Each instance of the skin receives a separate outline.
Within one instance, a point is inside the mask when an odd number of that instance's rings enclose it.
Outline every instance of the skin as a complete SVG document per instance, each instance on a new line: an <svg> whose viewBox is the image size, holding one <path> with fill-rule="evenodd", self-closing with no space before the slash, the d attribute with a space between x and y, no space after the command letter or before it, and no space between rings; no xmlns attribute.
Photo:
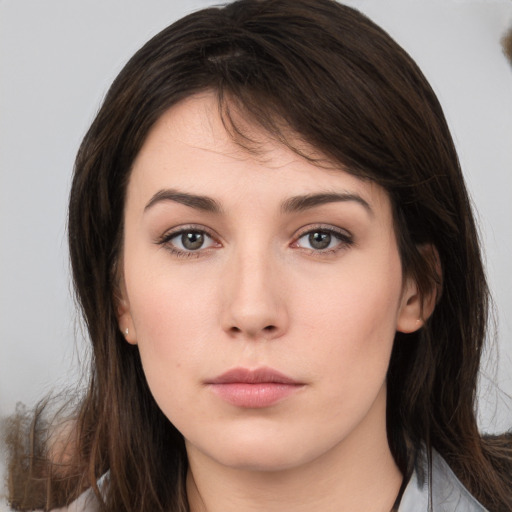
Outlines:
<svg viewBox="0 0 512 512"><path fill-rule="evenodd" d="M165 113L152 129L133 166L127 191L119 325L128 342L138 345L149 386L160 408L185 438L190 467L187 488L192 512L344 510L390 511L403 479L393 460L386 438L386 375L396 329L408 333L421 327L421 303L414 281L403 278L389 197L380 186L350 175L337 165L335 169L313 165L250 125L244 127L258 143L258 152L249 152L235 143L222 125L214 95L206 93L188 98ZM253 368L271 367L301 383L288 397L265 408L235 407L213 392L207 382L234 367ZM167 190L213 198L221 211L211 212L170 199L155 200L155 194ZM296 211L283 211L283 205L294 196L341 193L345 198ZM196 250L184 250L180 230L204 231L205 244ZM309 235L316 232L331 239L327 249L319 250Z"/></svg>

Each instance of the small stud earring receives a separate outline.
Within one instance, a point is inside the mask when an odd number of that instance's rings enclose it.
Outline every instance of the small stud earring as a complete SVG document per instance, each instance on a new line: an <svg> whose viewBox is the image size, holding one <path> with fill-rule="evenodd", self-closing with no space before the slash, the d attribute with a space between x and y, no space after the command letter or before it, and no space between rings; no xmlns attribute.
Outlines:
<svg viewBox="0 0 512 512"><path fill-rule="evenodd" d="M128 336L129 332L129 328L127 327L125 330L124 334L126 335L124 336Z"/></svg>

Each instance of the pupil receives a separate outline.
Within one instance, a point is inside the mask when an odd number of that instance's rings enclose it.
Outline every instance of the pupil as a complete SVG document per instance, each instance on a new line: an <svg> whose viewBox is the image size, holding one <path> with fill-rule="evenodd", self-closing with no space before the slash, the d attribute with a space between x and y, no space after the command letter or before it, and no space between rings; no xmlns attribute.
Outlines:
<svg viewBox="0 0 512 512"><path fill-rule="evenodd" d="M309 235L309 242L311 246L316 249L323 249L327 248L330 244L331 240L331 234L324 232L314 232Z"/></svg>
<svg viewBox="0 0 512 512"><path fill-rule="evenodd" d="M182 234L182 243L185 248L189 250L195 250L200 249L204 242L204 235L199 232L188 232Z"/></svg>

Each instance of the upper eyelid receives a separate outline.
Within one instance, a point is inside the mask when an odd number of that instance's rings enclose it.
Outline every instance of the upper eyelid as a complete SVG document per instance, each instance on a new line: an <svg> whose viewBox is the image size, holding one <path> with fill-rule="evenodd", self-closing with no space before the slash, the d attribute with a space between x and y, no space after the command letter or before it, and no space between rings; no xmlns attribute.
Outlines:
<svg viewBox="0 0 512 512"><path fill-rule="evenodd" d="M208 229L203 226L186 225L182 225L170 229L165 232L155 241L156 245L166 249L177 257L193 257L198 258L208 252L213 247L202 247L196 250L191 250L179 247L172 242L172 240L187 232L199 232L203 233L215 244L220 243L216 237L210 233Z"/></svg>
<svg viewBox="0 0 512 512"><path fill-rule="evenodd" d="M214 233L213 230L201 225L197 225L191 224L189 225L181 225L174 228L171 228L166 231L159 237L159 241L167 241L183 233L188 231L192 231L203 232L211 238L218 241L221 238Z"/></svg>
<svg viewBox="0 0 512 512"><path fill-rule="evenodd" d="M316 226L312 225L306 226L295 236L289 246L297 249L301 249L315 255L327 255L336 253L346 247L355 245L355 241L352 233L345 229L333 226L334 225L323 225L321 224ZM335 247L323 249L316 249L302 248L299 244L299 240L316 231L322 231L330 233L338 240L338 242Z"/></svg>
<svg viewBox="0 0 512 512"><path fill-rule="evenodd" d="M177 226L166 231L157 239L157 243L165 243L184 232L191 231L195 231L202 232L217 242L222 243L221 237L213 230L203 225L195 224L186 224ZM292 237L291 243L296 243L301 238L311 232L316 230L329 232L342 237L353 239L353 235L349 230L330 224L319 223L317 224L309 224L297 229Z"/></svg>
<svg viewBox="0 0 512 512"><path fill-rule="evenodd" d="M353 238L352 234L349 230L335 226L327 224L323 224L318 224L308 225L298 229L294 237L294 241L309 233L316 230L321 231L325 231L340 235L345 236L349 238Z"/></svg>

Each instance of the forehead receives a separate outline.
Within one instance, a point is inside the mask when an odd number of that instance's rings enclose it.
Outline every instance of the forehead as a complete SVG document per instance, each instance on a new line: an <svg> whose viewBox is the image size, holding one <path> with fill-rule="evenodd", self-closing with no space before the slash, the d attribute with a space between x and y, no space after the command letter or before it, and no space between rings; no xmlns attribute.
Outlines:
<svg viewBox="0 0 512 512"><path fill-rule="evenodd" d="M284 143L275 139L262 129L244 118L241 112L230 112L238 131L234 134L223 122L215 92L205 92L187 98L166 111L155 124L151 130L133 165L128 194L135 192L139 195L153 194L160 188L178 188L191 192L224 196L235 191L241 196L264 197L270 201L274 197L282 199L288 196L325 192L346 192L359 194L369 202L389 208L389 197L382 187L369 180L364 180L346 171L341 164L333 163L312 146L293 133L288 134L287 140L297 151L292 150Z"/></svg>
<svg viewBox="0 0 512 512"><path fill-rule="evenodd" d="M280 134L287 139L280 142L266 131L231 101L220 105L216 91L207 91L188 97L167 110L157 121L151 130L139 154L139 159L149 153L164 149L168 146L170 135L176 150L179 145L189 146L190 150L215 153L234 160L245 161L249 160L278 168L288 163L291 158L303 155L306 160L313 161L318 165L327 168L340 168L331 162L313 146L302 139L290 129L286 127L280 127ZM288 143L293 150L284 151Z"/></svg>

